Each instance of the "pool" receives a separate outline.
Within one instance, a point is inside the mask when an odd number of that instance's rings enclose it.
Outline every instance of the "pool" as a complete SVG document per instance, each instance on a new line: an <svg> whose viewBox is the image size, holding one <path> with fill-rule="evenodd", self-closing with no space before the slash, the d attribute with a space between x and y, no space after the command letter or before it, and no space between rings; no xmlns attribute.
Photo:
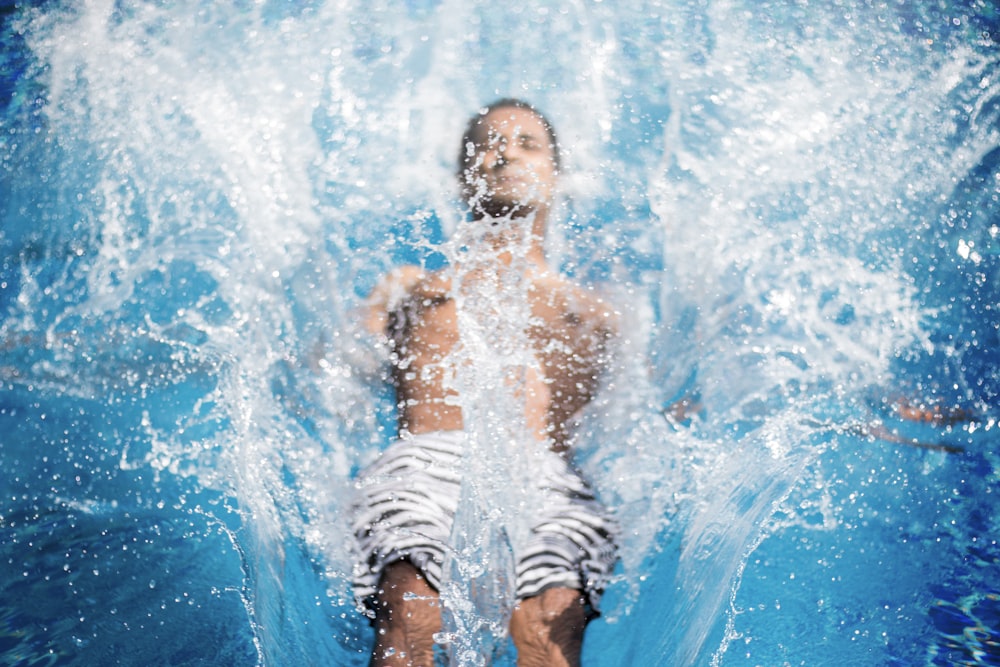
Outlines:
<svg viewBox="0 0 1000 667"><path fill-rule="evenodd" d="M997 450L1000 383L1000 14L986 1L921 2L541 2L520 9L483 2L93 2L2 4L0 166L0 663L15 665L170 664L365 665L373 632L350 599L351 550L346 513L353 475L393 438L393 398L356 314L365 294L388 267L408 262L442 266L441 245L461 224L453 181L456 146L466 116L499 96L522 95L546 111L560 133L567 165L550 255L568 275L606 291L625 317L627 335L600 399L581 417L576 460L622 523L621 561L584 646L584 665L1000 665L1000 455ZM506 642L470 634L468 664L514 664ZM682 398L699 409L676 417L669 407Z"/></svg>

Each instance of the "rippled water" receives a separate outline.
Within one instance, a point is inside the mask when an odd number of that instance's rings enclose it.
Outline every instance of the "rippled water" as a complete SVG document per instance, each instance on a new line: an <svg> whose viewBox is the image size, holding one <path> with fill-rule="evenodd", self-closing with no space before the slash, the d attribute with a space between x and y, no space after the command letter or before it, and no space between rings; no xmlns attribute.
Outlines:
<svg viewBox="0 0 1000 667"><path fill-rule="evenodd" d="M8 664L365 664L372 632L350 599L351 546L345 513L352 475L393 438L393 403L378 359L357 323L356 309L379 275L395 264L417 261L435 269L446 260L434 247L459 226L452 165L465 116L498 96L522 95L546 110L560 132L568 167L549 253L568 275L610 293L627 323L622 353L601 397L582 418L577 459L625 527L619 570L584 646L587 665L1000 664L997 423L1000 284L1000 79L997 11L988 2L544 2L522 8L475 2L94 2L3 5L0 215L0 422L0 654ZM664 411L680 397L701 407L686 420ZM486 654L490 641L464 637Z"/></svg>

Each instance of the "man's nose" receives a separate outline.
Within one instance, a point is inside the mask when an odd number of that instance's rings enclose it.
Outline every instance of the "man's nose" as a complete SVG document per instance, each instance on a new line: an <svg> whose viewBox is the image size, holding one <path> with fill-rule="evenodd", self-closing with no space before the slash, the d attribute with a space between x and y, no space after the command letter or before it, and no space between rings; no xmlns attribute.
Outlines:
<svg viewBox="0 0 1000 667"><path fill-rule="evenodd" d="M495 166L502 166L518 160L519 158L519 152L515 146L507 142L501 142L496 149Z"/></svg>

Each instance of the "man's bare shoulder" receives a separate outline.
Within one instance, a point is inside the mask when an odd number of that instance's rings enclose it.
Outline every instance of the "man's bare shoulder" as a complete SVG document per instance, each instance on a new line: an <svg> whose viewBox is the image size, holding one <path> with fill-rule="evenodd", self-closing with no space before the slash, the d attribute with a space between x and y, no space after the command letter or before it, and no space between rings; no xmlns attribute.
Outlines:
<svg viewBox="0 0 1000 667"><path fill-rule="evenodd" d="M387 325L389 314L416 298L425 299L438 299L446 297L450 288L450 280L441 271L429 272L419 265L404 265L393 269L380 280L369 296L366 302L367 312L366 323L368 329L374 333L383 333Z"/></svg>
<svg viewBox="0 0 1000 667"><path fill-rule="evenodd" d="M617 331L619 317L611 302L594 287L581 285L558 273L551 271L544 271L533 280L533 289L538 299L550 307L562 312L567 318L609 331Z"/></svg>
<svg viewBox="0 0 1000 667"><path fill-rule="evenodd" d="M438 271L424 274L413 285L410 291L410 297L417 298L440 299L449 297L452 286L450 274L444 271Z"/></svg>

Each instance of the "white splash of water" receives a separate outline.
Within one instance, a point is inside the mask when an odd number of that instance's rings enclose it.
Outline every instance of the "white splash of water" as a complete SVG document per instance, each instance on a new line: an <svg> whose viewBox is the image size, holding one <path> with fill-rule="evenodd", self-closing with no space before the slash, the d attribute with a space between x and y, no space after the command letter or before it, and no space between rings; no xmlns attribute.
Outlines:
<svg viewBox="0 0 1000 667"><path fill-rule="evenodd" d="M273 5L249 3L234 7L93 0L67 10L33 13L24 30L46 80L45 133L70 157L46 178L65 182L63 230L86 269L82 296L45 319L46 288L25 275L18 321L6 333L42 336L52 356L35 371L84 393L100 390L105 376L167 350L136 387L213 377L193 413L177 423L144 422L154 447L122 456L123 466L147 465L232 490L251 524L258 625L281 628L283 546L291 534L321 556L332 598L345 602L351 558L343 513L350 469L371 458L385 438L371 409L382 378L352 315L368 282L388 265L393 218L418 206L436 211L447 231L459 230L452 165L464 115L496 96L522 93L552 115L566 148L565 195L583 224L607 200L621 200L638 211L647 199L652 217L594 223L582 236L601 241L581 250L570 237L553 242L561 260L584 267L620 249L657 257L660 265L622 283L614 295L629 324L619 368L582 428L581 453L589 473L630 527L621 549L626 603L610 617L627 615L663 529L684 532L679 581L689 582L675 608L701 620L690 634L665 636L679 656L702 656L749 553L766 536L768 517L815 450L800 444L812 431L807 419L886 381L894 357L928 346L915 287L885 236L920 217L909 202L930 200L983 155L982 145L909 153L939 130L930 119L967 70L968 55L940 62L859 7L848 27L837 12L787 10L786 21L771 25L752 3L544 3L528 9L447 0L438 4L333 2L279 16ZM678 430L662 419L661 408L695 371L705 413L690 429ZM269 661L281 653L281 630L258 640ZM654 129L632 147L626 128L644 123ZM123 341L135 359L117 359L106 341ZM691 310L698 314L692 326L671 328ZM956 246L970 262L980 246ZM485 505L495 491L477 486ZM487 386L471 378L472 395ZM453 593L456 607L471 594Z"/></svg>

